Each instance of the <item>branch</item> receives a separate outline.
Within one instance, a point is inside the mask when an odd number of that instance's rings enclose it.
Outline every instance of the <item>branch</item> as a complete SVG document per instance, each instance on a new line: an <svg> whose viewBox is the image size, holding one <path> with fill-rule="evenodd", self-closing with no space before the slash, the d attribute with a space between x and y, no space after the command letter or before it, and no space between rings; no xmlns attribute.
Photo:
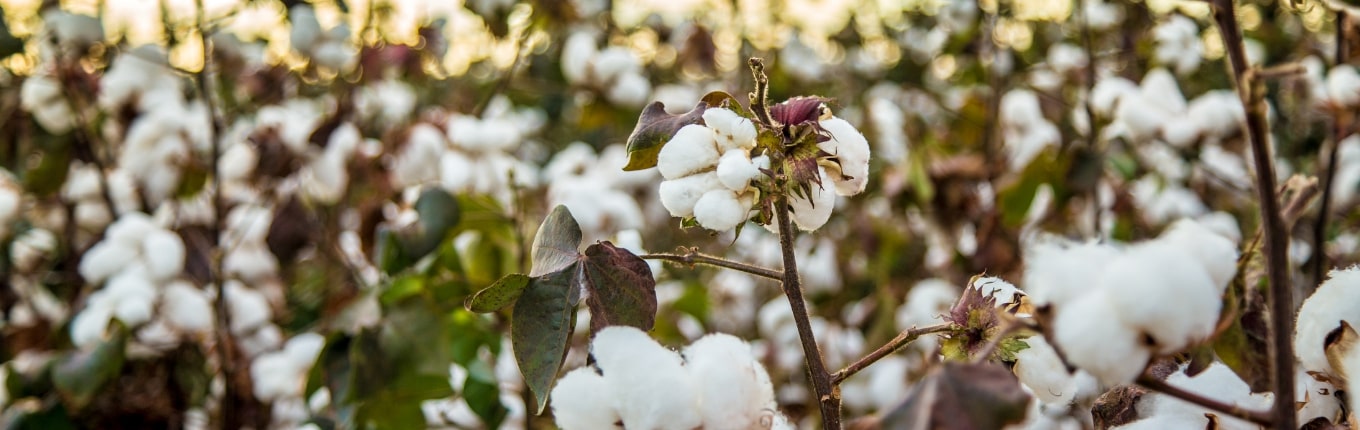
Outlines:
<svg viewBox="0 0 1360 430"><path fill-rule="evenodd" d="M784 266L782 286L790 304L804 353L807 366L822 417L823 429L839 430L841 417L839 392L833 389L832 378L826 368L811 327L809 314L803 297L794 248L794 231L790 216L791 212L787 196L781 194L775 202L775 211Z"/></svg>
<svg viewBox="0 0 1360 430"><path fill-rule="evenodd" d="M832 383L837 384L865 369L870 365L899 350L924 335L944 332L952 330L955 326L951 323L943 323L919 328L913 327L903 331L891 340L872 352L832 375Z"/></svg>
<svg viewBox="0 0 1360 430"><path fill-rule="evenodd" d="M1267 428L1292 428L1294 427L1273 426L1274 418L1272 413L1265 411L1255 411L1244 409L1236 405L1229 404L1177 387L1145 373L1136 380L1137 384L1152 391L1167 395L1205 408L1229 416L1252 422ZM1291 410L1289 421L1293 421L1293 411ZM1288 399L1292 406L1294 399Z"/></svg>
<svg viewBox="0 0 1360 430"><path fill-rule="evenodd" d="M763 59L752 57L748 62L751 69L755 83L756 91L750 94L750 105L752 110L762 124L768 128L772 128L775 123L772 118L768 106L768 78L764 71Z"/></svg>
<svg viewBox="0 0 1360 430"><path fill-rule="evenodd" d="M1258 102L1260 96L1257 84L1247 78L1249 67L1245 53L1242 34L1237 21L1233 0L1212 0L1214 13L1231 65L1239 96L1242 100L1246 114L1246 127L1253 153L1262 223L1265 234L1266 262L1270 286L1268 298L1270 307L1271 339L1270 363L1272 367L1275 399L1273 420L1278 428L1296 429L1294 355L1290 336L1293 332L1293 292L1288 279L1287 238L1275 189L1276 181L1264 106Z"/></svg>
<svg viewBox="0 0 1360 430"><path fill-rule="evenodd" d="M1313 226L1312 246L1314 253L1308 272L1311 276L1312 281L1306 289L1311 290L1323 281L1327 267L1326 242L1326 231L1331 210L1331 197L1334 185L1333 181L1337 167L1337 154L1340 142L1345 136L1345 125L1342 120L1342 115L1334 115L1331 130L1331 138L1323 143L1320 156L1325 167L1322 173L1321 201L1319 211ZM1347 47L1346 37L1348 22L1348 13L1339 9L1336 13L1336 48L1334 61L1336 65L1345 64Z"/></svg>
<svg viewBox="0 0 1360 430"><path fill-rule="evenodd" d="M674 254L662 253L643 254L638 257L645 259L674 262L692 267L697 264L702 264L734 270L782 282L783 272L738 262L700 253L694 248L681 248L682 252Z"/></svg>

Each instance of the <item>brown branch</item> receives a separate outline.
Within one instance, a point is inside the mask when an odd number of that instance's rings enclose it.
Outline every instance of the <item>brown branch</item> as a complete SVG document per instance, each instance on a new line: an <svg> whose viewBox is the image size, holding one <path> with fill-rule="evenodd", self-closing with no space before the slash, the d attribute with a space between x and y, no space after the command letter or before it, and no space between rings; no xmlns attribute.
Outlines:
<svg viewBox="0 0 1360 430"><path fill-rule="evenodd" d="M1325 167L1322 173L1321 201L1319 211L1313 226L1312 248L1314 253L1308 271L1312 281L1305 289L1306 294L1323 281L1327 267L1326 240L1326 232L1331 209L1331 197L1334 185L1334 178L1337 167L1337 154L1341 141L1345 136L1345 126L1341 120L1343 115L1334 115L1331 130L1331 138L1323 143L1320 156ZM1336 48L1334 62L1335 66L1345 64L1347 51L1348 13L1339 9L1336 13Z"/></svg>
<svg viewBox="0 0 1360 430"><path fill-rule="evenodd" d="M839 391L834 390L831 376L827 370L810 324L810 317L804 299L797 267L794 245L794 231L790 217L791 212L787 196L780 195L775 202L775 211L784 266L782 286L790 304L804 353L809 375L822 416L823 428L830 430L839 430L841 416Z"/></svg>
<svg viewBox="0 0 1360 430"><path fill-rule="evenodd" d="M645 259L667 261L692 267L698 264L702 264L734 270L782 282L783 273L779 271L721 258L701 253L694 248L681 248L680 252L675 254L663 253L642 254L638 257Z"/></svg>
<svg viewBox="0 0 1360 430"><path fill-rule="evenodd" d="M753 74L756 91L750 94L750 103L751 109L757 117L758 121L767 128L773 128L775 123L771 116L768 105L768 78L764 71L764 64L762 59L752 57L748 62Z"/></svg>
<svg viewBox="0 0 1360 430"><path fill-rule="evenodd" d="M1287 237L1275 189L1276 181L1264 106L1258 101L1261 97L1258 85L1247 78L1249 67L1245 53L1242 33L1237 22L1234 0L1212 0L1215 21L1218 25L1231 65L1234 80L1246 114L1246 128L1253 153L1262 221L1265 234L1267 272L1270 283L1269 295L1271 352L1269 356L1273 375L1275 401L1273 422L1280 428L1297 429L1295 409L1295 374L1291 336L1293 332L1293 292L1288 280Z"/></svg>
<svg viewBox="0 0 1360 430"><path fill-rule="evenodd" d="M924 335L946 332L952 330L955 326L951 323L943 323L919 328L913 327L903 331L891 340L853 363L838 371L832 375L832 384L838 384L868 367L868 366L897 351Z"/></svg>
<svg viewBox="0 0 1360 430"><path fill-rule="evenodd" d="M1152 391L1167 395L1225 415L1252 422L1267 428L1295 428L1293 427L1272 427L1275 421L1272 413L1265 411L1254 411L1242 408L1236 405L1228 404L1175 386L1148 374L1144 373L1136 380L1137 384ZM1289 421L1293 421L1293 411L1291 410ZM1294 399L1288 399L1292 405Z"/></svg>

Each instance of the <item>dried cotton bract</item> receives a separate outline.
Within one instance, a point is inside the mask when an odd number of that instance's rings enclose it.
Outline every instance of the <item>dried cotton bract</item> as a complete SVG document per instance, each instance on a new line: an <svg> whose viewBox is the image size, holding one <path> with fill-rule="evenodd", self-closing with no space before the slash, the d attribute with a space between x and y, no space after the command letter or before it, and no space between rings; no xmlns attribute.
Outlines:
<svg viewBox="0 0 1360 430"><path fill-rule="evenodd" d="M586 367L576 369L559 380L552 393L553 412L558 424L565 430L622 428L651 430L732 429L781 428L782 418L776 411L773 388L767 374L744 341L726 334L709 335L696 341L684 350L684 357L660 345L640 330L631 327L613 326L600 331L593 340L592 349L597 369Z"/></svg>

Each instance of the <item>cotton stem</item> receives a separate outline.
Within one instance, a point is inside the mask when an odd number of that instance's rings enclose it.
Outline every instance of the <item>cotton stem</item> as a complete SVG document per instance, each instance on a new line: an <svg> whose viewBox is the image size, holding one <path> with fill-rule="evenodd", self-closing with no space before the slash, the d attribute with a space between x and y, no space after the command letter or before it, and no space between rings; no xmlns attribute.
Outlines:
<svg viewBox="0 0 1360 430"><path fill-rule="evenodd" d="M787 196L780 196L775 202L775 213L784 265L782 286L790 304L803 350L810 378L821 414L824 429L837 430L841 428L840 422L841 416L839 391L833 390L832 378L827 370L810 325L810 317L803 296L794 249L794 231L790 217L791 213Z"/></svg>
<svg viewBox="0 0 1360 430"><path fill-rule="evenodd" d="M685 265L691 267L697 264L701 264L734 270L778 281L783 281L783 273L779 271L725 259L701 253L693 248L681 248L680 253L656 253L639 255L641 259L666 261Z"/></svg>
<svg viewBox="0 0 1360 430"><path fill-rule="evenodd" d="M951 323L942 323L923 327L912 327L903 331L891 340L865 356L832 375L832 384L839 384L848 378L858 373L874 363L904 347L914 341L925 335L949 331L956 327Z"/></svg>
<svg viewBox="0 0 1360 430"><path fill-rule="evenodd" d="M1266 411L1255 411L1244 409L1236 405L1228 404L1175 386L1145 373L1138 378L1136 383L1144 388L1188 402L1225 415L1252 422L1267 428L1295 428L1293 427L1271 427L1275 420L1271 413ZM1293 417L1292 409L1289 416ZM1288 399L1292 403L1294 399Z"/></svg>

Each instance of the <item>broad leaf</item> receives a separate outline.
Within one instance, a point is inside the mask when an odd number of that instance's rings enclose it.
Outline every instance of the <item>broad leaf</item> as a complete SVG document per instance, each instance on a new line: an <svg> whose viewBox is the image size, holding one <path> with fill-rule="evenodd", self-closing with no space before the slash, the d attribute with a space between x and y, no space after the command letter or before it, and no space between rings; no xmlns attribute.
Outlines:
<svg viewBox="0 0 1360 430"><path fill-rule="evenodd" d="M572 319L575 308L570 302L571 290L576 287L571 283L577 275L577 268L573 265L565 269L532 280L515 305L512 317L511 336L515 357L526 384L536 401L529 412L539 414L546 404L551 388L563 359L572 328Z"/></svg>
<svg viewBox="0 0 1360 430"><path fill-rule="evenodd" d="M731 110L743 117L752 118L752 114L749 110L742 106L740 102L732 95L724 91L713 91L706 94L706 95L700 99L710 107L719 107Z"/></svg>
<svg viewBox="0 0 1360 430"><path fill-rule="evenodd" d="M1024 421L1030 396L1026 394L1013 374L1001 365L989 363L975 364L955 363L951 362L937 368L912 389L903 403L881 418L882 428L914 430L958 430L999 429L1009 424Z"/></svg>
<svg viewBox="0 0 1360 430"><path fill-rule="evenodd" d="M624 325L636 327L645 331L651 329L654 323L657 306L654 278L646 261L626 250L606 241L594 244L586 249L583 263L585 287L591 292L586 301L591 311L591 330L592 334L607 326Z"/></svg>
<svg viewBox="0 0 1360 430"><path fill-rule="evenodd" d="M525 275L516 273L505 276L489 287L478 292L468 298L465 307L472 312L484 313L493 312L512 304L520 297L525 288L530 282L531 278Z"/></svg>
<svg viewBox="0 0 1360 430"><path fill-rule="evenodd" d="M578 260L579 253L578 249L582 236L581 230L575 219L565 206L557 205L541 225L534 239L532 250L532 264L530 276L535 278L548 274L558 272Z"/></svg>
<svg viewBox="0 0 1360 430"><path fill-rule="evenodd" d="M379 258L379 267L385 272L391 274L405 269L438 248L448 234L449 230L459 223L461 215L458 201L446 191L436 188L430 188L423 191L415 204L418 220L414 223L391 229L381 226L378 231L377 254Z"/></svg>
<svg viewBox="0 0 1360 430"><path fill-rule="evenodd" d="M115 379L121 373L125 358L124 354L127 343L127 329L120 323L114 322L111 334L93 349L75 352L63 359L52 368L52 377L55 388L69 408L76 410L83 408L91 402L99 391L109 382Z"/></svg>
<svg viewBox="0 0 1360 430"><path fill-rule="evenodd" d="M703 113L708 107L709 103L701 102L686 114L674 115L665 112L664 104L658 101L647 106L642 112L634 129L627 140L628 163L622 170L629 171L642 170L657 166L657 158L662 146L673 137L677 131L687 125L701 123Z"/></svg>

